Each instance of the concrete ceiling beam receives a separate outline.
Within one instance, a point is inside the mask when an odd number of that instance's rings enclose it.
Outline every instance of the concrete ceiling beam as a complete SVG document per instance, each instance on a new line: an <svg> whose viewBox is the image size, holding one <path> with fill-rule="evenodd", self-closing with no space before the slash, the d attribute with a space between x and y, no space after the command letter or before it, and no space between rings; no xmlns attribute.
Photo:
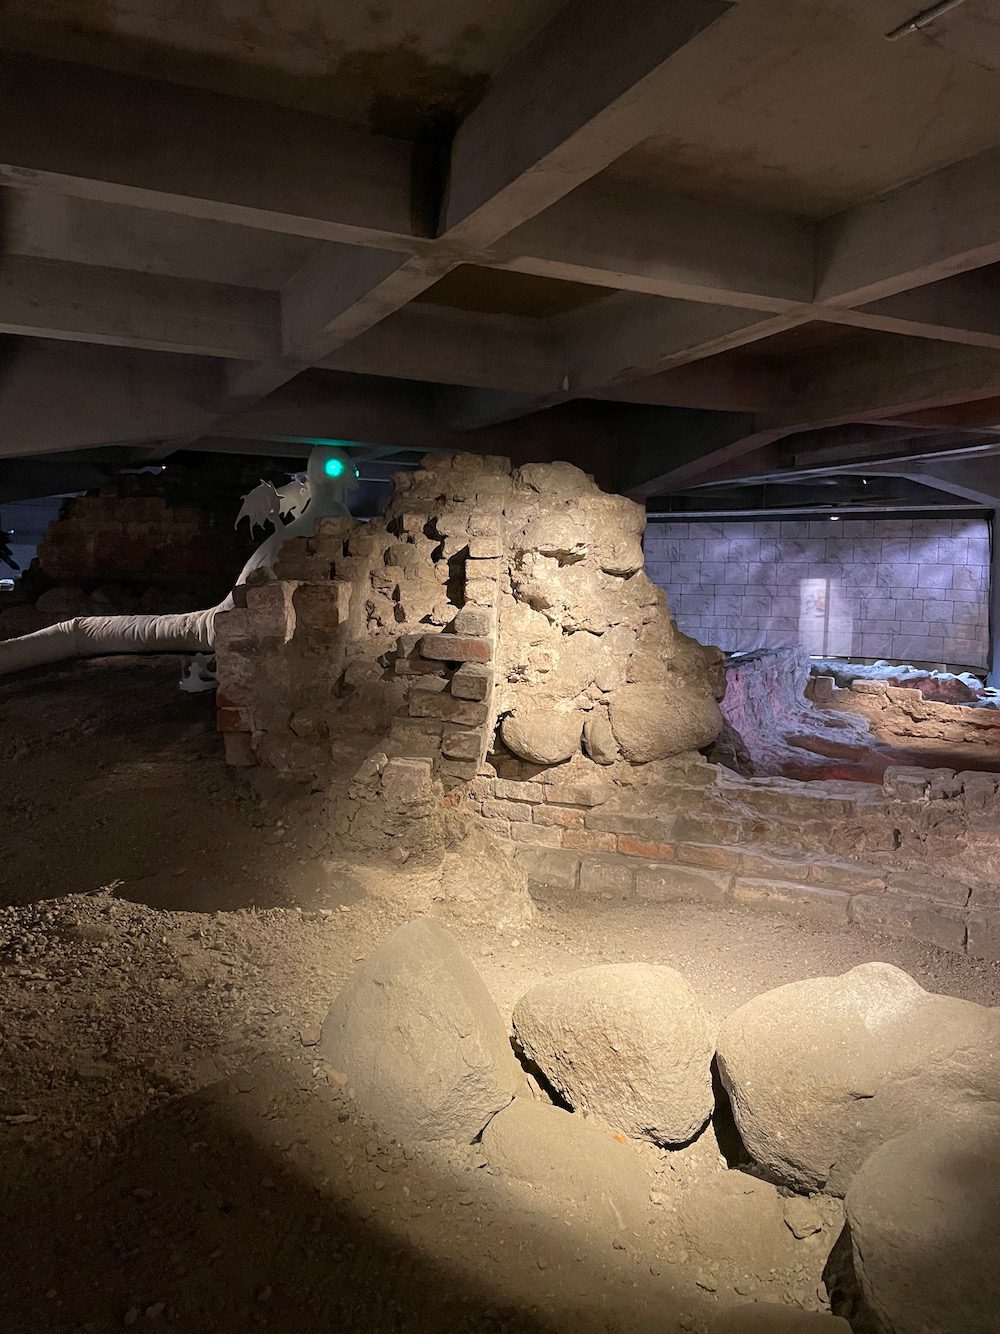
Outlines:
<svg viewBox="0 0 1000 1334"><path fill-rule="evenodd" d="M633 495L647 496L687 487L786 436L863 421L876 422L881 418L894 423L922 410L981 399L991 402L1000 395L1000 352L913 339L906 343L851 356L822 353L799 359L796 369L796 386L779 409L755 415L747 434L718 438L712 448L703 448L696 433L686 445L682 458L672 457L647 441L628 469L625 484ZM658 425L652 415L644 432L654 439Z"/></svg>
<svg viewBox="0 0 1000 1334"><path fill-rule="evenodd" d="M763 415L761 422L764 429L801 430L837 425L857 420L861 415L869 422L882 416L898 420L902 415L945 405L995 397L1000 393L1000 350L972 349L955 344L909 339L867 349L862 353L817 353L799 359L796 369L798 388L780 409Z"/></svg>
<svg viewBox="0 0 1000 1334"><path fill-rule="evenodd" d="M217 364L188 357L166 358L119 348L111 356L106 349L37 340L24 342L4 367L0 382L0 420L3 424L3 452L7 457L37 454L41 441L47 454L110 445L131 445L180 434L195 427L217 389Z"/></svg>
<svg viewBox="0 0 1000 1334"><path fill-rule="evenodd" d="M252 360L280 353L279 304L274 294L244 288L8 255L0 269L0 333L181 353L198 356Z"/></svg>
<svg viewBox="0 0 1000 1334"><path fill-rule="evenodd" d="M566 347L567 374L561 390L541 396L466 391L447 396L441 404L442 420L459 429L471 430L534 413L577 397L598 397L622 387L641 383L662 373L762 339L807 322L806 314L781 314L762 320L757 312L663 299L636 297L624 293L601 304L598 311L583 310L561 321Z"/></svg>
<svg viewBox="0 0 1000 1334"><path fill-rule="evenodd" d="M511 233L488 252L487 262L493 266L524 273L680 300L732 306L767 313L783 312L812 299L814 278L814 231L812 225L791 217L684 198L655 187L638 189L618 182L595 180L583 185L542 214Z"/></svg>
<svg viewBox="0 0 1000 1334"><path fill-rule="evenodd" d="M583 189L550 211L558 223L562 213L566 240L560 244L558 226L546 237L547 216L540 217L499 246L499 262L522 271L540 273L582 280L635 289L659 281L658 293L700 303L716 293L721 306L786 313L760 322L740 319L733 310L709 318L733 322L718 340L711 337L674 348L661 338L661 326L671 324L670 311L646 311L637 297L633 313L594 356L582 345L569 345L571 393L594 391L604 373L608 386L746 344L800 323L827 321L994 350L1000 349L1000 324L992 281L966 271L1000 260L1000 149L988 151L830 219L814 230L801 223L795 228L754 219L732 269L720 233L738 229L735 217L702 206L702 217L721 256L714 275L698 264L697 209L679 200L673 214L682 241L674 252L669 208L658 245L647 224L627 222L613 192L603 205L606 217L619 217L619 226L606 229L603 248L598 240L600 210ZM775 287L772 267L783 255L792 258L791 281ZM468 400L462 414L470 422L491 420L489 401L477 416ZM757 278L752 277L753 252L752 237L757 241ZM528 412L546 406L544 402L524 405ZM806 281L815 263L815 287ZM582 262L573 268L574 245ZM513 412L513 400L498 410ZM609 262L601 265L602 248Z"/></svg>
<svg viewBox="0 0 1000 1334"><path fill-rule="evenodd" d="M293 438L306 441L335 436L348 440L413 449L450 449L508 455L521 462L550 460L554 457L572 457L582 467L601 476L605 485L614 484L609 428L620 409L616 406L569 404L546 416L486 430L471 440L461 432L447 430L435 423L432 410L433 389L427 385L327 372L312 371L231 417L213 435L286 441Z"/></svg>
<svg viewBox="0 0 1000 1334"><path fill-rule="evenodd" d="M1000 148L993 148L834 216L818 227L816 301L836 305L855 306L891 297L903 291L1000 261Z"/></svg>
<svg viewBox="0 0 1000 1334"><path fill-rule="evenodd" d="M898 422L922 430L978 433L983 430L1000 430L1000 396L928 409L899 417Z"/></svg>
<svg viewBox="0 0 1000 1334"><path fill-rule="evenodd" d="M358 245L415 249L428 232L413 216L414 145L341 127L327 118L85 66L9 55L0 57L3 116L0 125L0 183L16 186L45 185L79 197Z"/></svg>
<svg viewBox="0 0 1000 1334"><path fill-rule="evenodd" d="M966 345L1000 349L1000 286L992 276L976 271L971 271L865 305L851 312L851 320L856 326L942 341L958 342Z"/></svg>
<svg viewBox="0 0 1000 1334"><path fill-rule="evenodd" d="M282 344L284 357L299 367L319 362L406 305L433 284L452 266L445 260L328 244L319 248L281 291Z"/></svg>
<svg viewBox="0 0 1000 1334"><path fill-rule="evenodd" d="M973 460L958 460L946 463L909 465L906 475L942 491L990 508L1000 508L1000 461L995 456Z"/></svg>
<svg viewBox="0 0 1000 1334"><path fill-rule="evenodd" d="M483 98L459 127L453 140L437 241L424 253L365 251L332 243L318 248L281 292L283 359L230 377L230 391L219 405L218 419L243 408L260 386L270 394L280 382L282 361L290 378L334 353L410 302L479 247L486 246L546 208L647 136L655 124L664 68L670 57L731 8L727 0L681 0L669 6L650 6L643 0L630 0L610 11L603 0L585 0L584 9L570 4L496 75Z"/></svg>
<svg viewBox="0 0 1000 1334"><path fill-rule="evenodd" d="M740 467L702 474L697 483L698 490L747 483L789 482L801 478L851 476L868 478L880 474L893 475L907 471L921 461L950 461L971 452L979 459L1000 453L1000 439L990 436L968 437L957 446L952 435L932 436L920 434L912 438L881 442L880 449L873 440L868 451L863 447L825 447L809 452L795 452L798 437L791 438L791 449L782 449L780 441L748 457ZM828 434L835 439L840 428L836 428Z"/></svg>
<svg viewBox="0 0 1000 1334"><path fill-rule="evenodd" d="M551 332L547 320L472 314L417 300L316 364L332 370L441 384L510 390L541 395L559 387L566 372L562 341Z"/></svg>
<svg viewBox="0 0 1000 1334"><path fill-rule="evenodd" d="M675 0L670 4L650 4L645 0L621 0L613 6L602 0L583 0L566 6L498 72L481 100L454 134L439 232L464 249L486 247L553 204L661 127L662 92L672 57L733 7L725 0Z"/></svg>
<svg viewBox="0 0 1000 1334"><path fill-rule="evenodd" d="M799 312L775 315L762 321L756 312L727 307L624 295L604 304L593 317L584 309L574 329L567 331L570 391L578 394L639 380L747 345L807 322L807 316Z"/></svg>
<svg viewBox="0 0 1000 1334"><path fill-rule="evenodd" d="M269 363L274 387L289 377L282 347L281 312L278 294L248 288L56 261L7 256L0 271L0 334L108 345L260 363L256 372L242 372L266 390ZM562 347L546 321L506 316L482 316L414 301L359 336L361 304L340 289L354 323L348 345L316 362L322 367L354 373L500 389L510 385L536 394L557 388L566 370ZM361 257L387 257L387 252L362 251ZM348 331L339 325L334 343ZM380 289L372 289L371 302L377 301ZM303 352L303 364L313 364Z"/></svg>
<svg viewBox="0 0 1000 1334"><path fill-rule="evenodd" d="M770 409L785 392L785 378L780 371L763 360L750 356L745 359L709 358L693 361L647 378L593 391L591 398L624 403L742 412L761 412Z"/></svg>

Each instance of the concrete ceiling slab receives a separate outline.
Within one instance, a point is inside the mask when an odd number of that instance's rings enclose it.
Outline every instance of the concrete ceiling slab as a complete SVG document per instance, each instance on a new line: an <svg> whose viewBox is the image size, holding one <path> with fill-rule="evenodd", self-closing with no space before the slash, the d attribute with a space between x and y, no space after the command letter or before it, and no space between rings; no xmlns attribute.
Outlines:
<svg viewBox="0 0 1000 1334"><path fill-rule="evenodd" d="M561 7L560 0L338 0L282 0L277 5L261 0L44 0L6 0L0 8L0 44L8 50L142 74L172 82L326 115L386 133L415 137L429 116L458 116L468 110L482 92L489 76Z"/></svg>
<svg viewBox="0 0 1000 1334"><path fill-rule="evenodd" d="M867 27L833 0L744 0L673 63L674 78L662 106L664 132L633 149L608 170L610 179L664 187L685 194L815 218L824 217L1000 141L1000 76L967 53L950 51L928 40L886 42L882 34L895 21L900 6L870 5ZM874 9L880 11L879 31L871 26Z"/></svg>

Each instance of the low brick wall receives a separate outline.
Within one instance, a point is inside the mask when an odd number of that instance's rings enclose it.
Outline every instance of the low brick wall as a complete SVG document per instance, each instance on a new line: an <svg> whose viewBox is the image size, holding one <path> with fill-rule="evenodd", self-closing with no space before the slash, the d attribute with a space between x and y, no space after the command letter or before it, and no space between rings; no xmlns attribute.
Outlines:
<svg viewBox="0 0 1000 1334"><path fill-rule="evenodd" d="M900 738L918 738L981 746L1000 747L1000 710L989 709L929 700L919 689L893 686L881 681L856 679L848 690L832 689L825 706L859 714L867 718L876 735Z"/></svg>
<svg viewBox="0 0 1000 1334"><path fill-rule="evenodd" d="M480 777L471 786L470 799L496 835L513 843L530 879L559 888L636 897L658 902L689 901L778 912L826 926L855 926L876 933L917 940L945 950L1000 960L1000 891L990 884L987 854L984 880L963 867L952 868L947 854L936 858L924 838L930 802L942 802L942 816L952 820L956 805L965 816L971 834L1000 855L989 812L1000 807L1000 775L897 768L888 770L884 789L847 782L803 784L782 780L725 780L721 788L707 765L701 789L680 783L662 798L662 815L637 810L638 802L615 788L551 781L551 775L525 782ZM829 851L837 841L857 850L857 859Z"/></svg>

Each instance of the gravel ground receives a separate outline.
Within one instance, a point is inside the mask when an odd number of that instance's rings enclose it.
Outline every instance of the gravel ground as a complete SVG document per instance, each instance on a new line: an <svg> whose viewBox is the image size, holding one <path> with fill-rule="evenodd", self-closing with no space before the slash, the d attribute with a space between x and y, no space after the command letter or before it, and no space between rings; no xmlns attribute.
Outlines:
<svg viewBox="0 0 1000 1334"><path fill-rule="evenodd" d="M222 763L209 700L176 692L176 662L124 660L75 666L0 685L0 757L7 777L0 912L0 1158L7 1276L0 1288L1 1328L14 1334L168 1324L189 1331L444 1330L705 1331L718 1309L743 1302L751 1331L758 1300L822 1310L822 1266L839 1227L835 1204L812 1239L796 1240L782 1222L782 1201L772 1187L726 1168L711 1130L683 1153L646 1155L651 1185L648 1227L639 1235L608 1237L564 1202L523 1197L486 1171L478 1146L430 1155L392 1144L363 1123L315 1054L320 1022L342 981L391 929L425 906L433 866L340 863L311 817L256 799ZM851 930L835 932L760 913L543 893L531 926L502 932L463 920L449 921L505 1014L530 984L583 964L626 959L668 963L688 977L714 1022L757 993L789 981L879 958L900 965L930 989L996 1006L1000 1001L998 967Z"/></svg>

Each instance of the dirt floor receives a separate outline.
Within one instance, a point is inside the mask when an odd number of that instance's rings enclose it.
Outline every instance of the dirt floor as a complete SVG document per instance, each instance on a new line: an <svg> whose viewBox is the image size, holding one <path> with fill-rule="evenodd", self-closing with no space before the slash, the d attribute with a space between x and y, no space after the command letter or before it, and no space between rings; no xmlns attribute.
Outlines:
<svg viewBox="0 0 1000 1334"><path fill-rule="evenodd" d="M761 1301L810 1310L826 1309L823 1267L840 1228L839 1204L819 1198L800 1238L788 1218L801 1204L728 1164L735 1152L724 1116L686 1151L645 1153L650 1185L648 1218L640 1231L608 1233L567 1200L517 1188L489 1173L478 1145L434 1153L395 1145L365 1125L314 1049L326 1008L355 963L426 901L427 865L345 867L316 821L324 796L312 793L309 815L258 792L223 765L210 696L180 694L176 661L123 659L75 666L0 684L0 756L5 777L0 905L0 1217L4 1238L0 1325L5 1334L168 1326L185 1331L526 1331L705 1331L718 1311L737 1304L754 1330ZM910 943L819 929L760 913L545 894L530 927L504 932L449 920L505 1015L529 985L565 970L598 961L643 960L670 964L687 976L713 1020L771 986L879 958L900 965L930 989L997 1006L1000 968Z"/></svg>

